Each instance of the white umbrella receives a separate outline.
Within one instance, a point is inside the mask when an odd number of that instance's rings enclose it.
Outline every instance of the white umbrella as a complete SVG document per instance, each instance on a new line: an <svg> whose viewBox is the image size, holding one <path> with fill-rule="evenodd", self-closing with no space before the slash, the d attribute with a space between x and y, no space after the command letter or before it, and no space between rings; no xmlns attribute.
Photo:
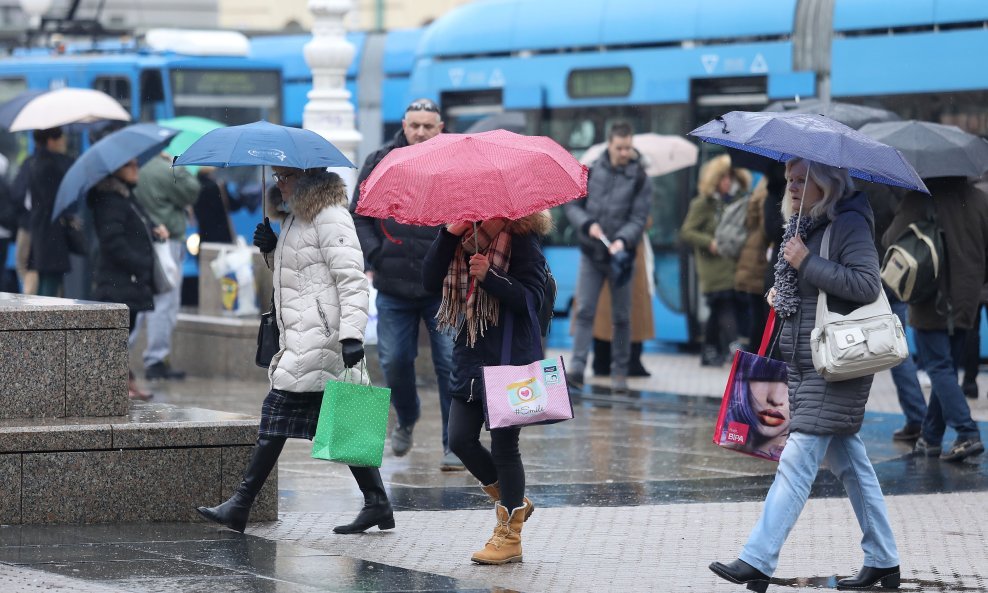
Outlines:
<svg viewBox="0 0 988 593"><path fill-rule="evenodd" d="M699 150L697 146L683 137L674 135L661 135L653 133L634 134L632 141L633 146L642 157L645 168L646 176L655 177L667 174L697 164ZM592 146L586 150L580 159L581 163L590 166L606 149L606 143L600 143Z"/></svg>
<svg viewBox="0 0 988 593"><path fill-rule="evenodd" d="M12 132L53 128L76 123L88 123L103 120L131 121L130 115L117 101L105 93L93 89L71 88L63 88L39 95L25 104L13 119L8 130Z"/></svg>

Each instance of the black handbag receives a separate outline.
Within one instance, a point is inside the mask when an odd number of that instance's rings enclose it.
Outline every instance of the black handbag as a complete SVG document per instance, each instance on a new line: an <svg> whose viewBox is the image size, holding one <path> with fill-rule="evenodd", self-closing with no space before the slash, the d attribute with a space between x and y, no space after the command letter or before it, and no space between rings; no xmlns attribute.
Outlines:
<svg viewBox="0 0 988 593"><path fill-rule="evenodd" d="M255 357L255 364L260 367L264 368L268 368L273 358L278 352L280 348L279 342L280 334L276 318L276 311L272 302L271 310L262 314L257 339L257 349Z"/></svg>
<svg viewBox="0 0 988 593"><path fill-rule="evenodd" d="M89 238L84 230L82 220L77 216L72 215L60 217L59 221L62 226L65 233L66 243L70 253L82 256L89 256L91 252L91 246Z"/></svg>

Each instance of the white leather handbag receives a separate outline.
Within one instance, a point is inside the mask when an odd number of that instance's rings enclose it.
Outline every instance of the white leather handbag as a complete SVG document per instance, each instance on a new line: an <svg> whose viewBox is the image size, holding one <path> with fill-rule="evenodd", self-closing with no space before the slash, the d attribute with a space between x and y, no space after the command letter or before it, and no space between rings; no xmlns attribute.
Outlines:
<svg viewBox="0 0 988 593"><path fill-rule="evenodd" d="M869 375L897 366L909 355L905 332L898 317L892 312L884 290L879 290L879 297L872 303L864 305L845 315L831 312L827 304L827 294L821 290L818 297L815 326L810 338L812 357L815 369L828 382L842 381ZM825 231L821 248L821 256L829 260L829 242L831 225Z"/></svg>

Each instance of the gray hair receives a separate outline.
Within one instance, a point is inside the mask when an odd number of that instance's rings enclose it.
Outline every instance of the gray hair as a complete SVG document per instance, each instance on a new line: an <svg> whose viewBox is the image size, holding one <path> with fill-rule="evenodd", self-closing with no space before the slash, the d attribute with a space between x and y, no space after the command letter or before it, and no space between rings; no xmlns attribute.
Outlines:
<svg viewBox="0 0 988 593"><path fill-rule="evenodd" d="M801 158L797 157L786 162L785 174L787 181L792 167L805 160L808 165L807 183L812 182L820 188L822 193L822 199L809 210L808 217L817 218L826 215L829 220L836 219L836 207L839 201L853 194L856 188L847 169L835 167ZM782 213L787 221L793 214L792 199L787 184L787 188L782 203Z"/></svg>

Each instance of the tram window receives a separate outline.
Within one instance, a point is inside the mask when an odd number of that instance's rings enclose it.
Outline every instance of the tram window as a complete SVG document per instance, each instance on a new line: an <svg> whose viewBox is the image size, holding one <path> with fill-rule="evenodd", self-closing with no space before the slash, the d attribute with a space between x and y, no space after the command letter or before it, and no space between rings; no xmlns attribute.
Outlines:
<svg viewBox="0 0 988 593"><path fill-rule="evenodd" d="M174 108L176 115L192 115L216 120L229 125L238 125L264 119L273 123L281 123L281 82L279 72L271 70L225 70L179 69L171 72Z"/></svg>
<svg viewBox="0 0 988 593"><path fill-rule="evenodd" d="M131 111L131 83L129 79L117 76L96 77L93 82L93 88L107 94L117 100L129 114Z"/></svg>
<svg viewBox="0 0 988 593"><path fill-rule="evenodd" d="M0 103L6 102L27 89L27 81L23 78L18 77L16 78L0 78Z"/></svg>
<svg viewBox="0 0 988 593"><path fill-rule="evenodd" d="M154 121L163 118L167 115L164 111L164 93L162 75L159 70L143 70L140 76L140 119L143 121Z"/></svg>

